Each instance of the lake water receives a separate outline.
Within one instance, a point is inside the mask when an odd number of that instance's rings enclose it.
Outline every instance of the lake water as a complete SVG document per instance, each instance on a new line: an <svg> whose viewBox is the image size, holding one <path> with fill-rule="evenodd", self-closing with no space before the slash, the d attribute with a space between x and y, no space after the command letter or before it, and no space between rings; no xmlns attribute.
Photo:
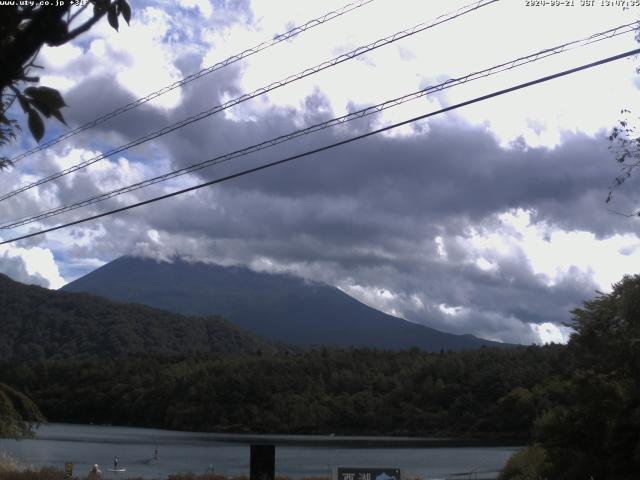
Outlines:
<svg viewBox="0 0 640 480"><path fill-rule="evenodd" d="M297 479L309 476L330 477L337 467L401 467L403 478L441 479L445 478L458 479L493 478L518 447L508 446L443 446L432 439L373 437L307 436L275 436L211 434L110 426L51 424L38 428L35 438L20 441L0 439L0 448L10 452L21 462L34 467L47 466L63 467L64 462L73 462L75 476L84 477L94 463L98 463L103 471L103 479L114 479L130 477L166 478L169 473L185 472L204 473L208 471L229 475L249 474L249 447L253 443L270 443L276 445L276 475L284 475ZM125 474L105 471L112 466L114 456L119 457L119 466L127 469ZM158 459L153 458L156 447L158 451Z"/></svg>

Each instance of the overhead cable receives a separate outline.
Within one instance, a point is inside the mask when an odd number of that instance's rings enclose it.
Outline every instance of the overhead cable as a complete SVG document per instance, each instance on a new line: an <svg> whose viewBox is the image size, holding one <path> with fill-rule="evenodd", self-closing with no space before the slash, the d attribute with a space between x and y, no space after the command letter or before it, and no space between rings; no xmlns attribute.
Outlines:
<svg viewBox="0 0 640 480"><path fill-rule="evenodd" d="M321 25L372 2L376 0L360 0L345 5L339 9L325 14L320 17L311 20L300 26L294 28L281 35L277 35L273 38L229 57L217 63L185 77L173 83L112 111L104 115L48 141L41 144L10 159L12 164L34 153L41 151L69 138L103 123L121 114L138 107L162 95L248 57L280 43L289 40L299 34L315 27Z"/></svg>
<svg viewBox="0 0 640 480"><path fill-rule="evenodd" d="M459 77L450 79L436 85L427 87L418 91L371 106L283 135L268 140L245 148L154 177L69 204L44 211L34 215L21 218L0 226L0 230L19 227L103 201L130 192L209 167L223 163L294 139L309 134L358 119L366 117L397 106L452 87L500 73L518 67L573 49L588 45L634 31L640 25L637 21L594 34L584 38L546 49L482 70Z"/></svg>
<svg viewBox="0 0 640 480"><path fill-rule="evenodd" d="M338 147L421 120L466 106L477 103L538 84L628 57L639 54L640 48L636 49L566 70L484 95L400 122L390 125L353 137L282 159L251 168L167 194L91 216L17 237L8 240L0 241L0 245L6 244L33 237L122 212L159 201L247 175Z"/></svg>
<svg viewBox="0 0 640 480"><path fill-rule="evenodd" d="M64 176L128 149L167 134L171 132L254 98L272 91L291 83L337 65L386 45L390 44L477 10L500 0L481 0L462 7L454 12L439 16L429 24L423 23L360 47L327 61L264 87L258 89L251 93L240 96L225 103L199 113L179 122L148 134L133 141L70 167L28 184L1 196L0 202L37 186L41 185Z"/></svg>

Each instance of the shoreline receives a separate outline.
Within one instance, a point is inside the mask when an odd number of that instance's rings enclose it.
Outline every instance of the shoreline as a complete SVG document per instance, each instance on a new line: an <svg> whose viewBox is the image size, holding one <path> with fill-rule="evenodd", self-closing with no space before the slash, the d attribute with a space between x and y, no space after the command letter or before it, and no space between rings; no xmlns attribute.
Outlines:
<svg viewBox="0 0 640 480"><path fill-rule="evenodd" d="M133 428L142 431L157 435L161 439L166 436L171 436L172 442L181 437L185 441L217 442L238 444L267 443L283 446L362 448L444 448L467 447L524 447L527 443L525 439L502 438L415 436L370 435L354 434L335 434L239 433L228 433L174 430L149 427L141 427L125 425L108 425L53 422L41 425L36 429L34 439L65 441L74 439L68 436L47 432L43 435L41 429L73 427L92 429L97 427L116 432L120 430Z"/></svg>

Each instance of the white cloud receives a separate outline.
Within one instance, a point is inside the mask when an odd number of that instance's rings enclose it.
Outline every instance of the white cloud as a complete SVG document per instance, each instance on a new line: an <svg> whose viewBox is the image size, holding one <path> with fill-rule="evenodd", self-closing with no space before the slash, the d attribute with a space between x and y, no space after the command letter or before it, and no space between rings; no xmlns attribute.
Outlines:
<svg viewBox="0 0 640 480"><path fill-rule="evenodd" d="M444 304L439 304L438 307L440 311L448 316L454 317L464 312L465 308L461 306L450 306L446 304L442 303Z"/></svg>
<svg viewBox="0 0 640 480"><path fill-rule="evenodd" d="M69 43L57 47L47 48L43 51L43 55L39 59L49 68L61 68L67 66L72 61L79 59L83 53L81 48L75 45Z"/></svg>
<svg viewBox="0 0 640 480"><path fill-rule="evenodd" d="M2 245L0 248L0 272L6 274L15 280L24 283L31 283L40 285L48 288L57 289L66 283L60 274L52 252L50 249L38 247L24 248L7 245Z"/></svg>
<svg viewBox="0 0 640 480"><path fill-rule="evenodd" d="M544 275L547 285L554 286L565 278L579 273L593 280L599 288L605 291L626 274L637 273L636 263L629 261L629 255L637 256L636 249L639 243L638 235L632 234L616 234L603 238L598 238L594 233L587 231L566 231L542 221L536 223L532 221L533 212L519 209L507 211L497 215L498 223L481 230L471 230L470 236L457 238L466 251L470 262L474 263L483 270L499 272L501 263L506 259L521 255L525 258L534 273Z"/></svg>
<svg viewBox="0 0 640 480"><path fill-rule="evenodd" d="M560 327L552 323L543 323L539 325L535 324L531 325L532 330L539 336L541 344L557 343L562 344L567 343L569 339L569 334L566 328L564 330Z"/></svg>
<svg viewBox="0 0 640 480"><path fill-rule="evenodd" d="M403 312L397 308L402 302L399 295L385 288L374 287L352 284L339 287L341 290L357 299L363 303L376 309L393 316L399 317L403 317ZM415 299L412 301L415 303Z"/></svg>
<svg viewBox="0 0 640 480"><path fill-rule="evenodd" d="M142 97L179 79L181 74L174 64L177 49L165 38L171 34L174 19L164 10L154 7L136 8L130 27L123 26L116 31L110 27L106 21L97 23L86 35L79 37L79 41L88 42L87 52L73 43L60 47L44 47L42 55L47 65L43 79L43 83L60 89L64 92L81 83L83 79L99 77L106 74L115 77L120 85L136 97ZM153 105L167 109L176 107L181 101L180 89L175 89L152 101ZM97 116L108 112L96 112ZM112 105L116 108L122 105Z"/></svg>
<svg viewBox="0 0 640 480"><path fill-rule="evenodd" d="M191 9L197 9L201 15L205 18L209 18L212 14L213 10L212 6L209 0L180 0L179 4L181 7Z"/></svg>
<svg viewBox="0 0 640 480"><path fill-rule="evenodd" d="M270 105L298 108L300 99L318 89L327 96L336 115L345 114L348 103L370 104L436 84L449 77L455 77L581 38L634 20L629 13L615 8L569 8L562 12L544 8L534 9L525 7L523 2L500 2L386 47L270 94ZM498 136L505 148L516 139L523 138L530 147L561 145L564 131L581 131L592 135L616 122L620 109L638 95L633 83L635 72L629 62L622 61L461 109L455 113L475 124L485 125ZM423 21L428 23L445 11L453 11L469 2L440 4L429 2L409 2L372 4L302 35L294 41L270 50L268 55L257 55L245 61L240 86L247 92L345 52ZM634 48L633 34L627 35L566 53L480 81L446 91L442 96L451 104L518 83ZM278 2L277 6L255 1L252 5L256 20L251 29L252 41L245 38L250 30L240 25L223 33L245 45L283 30L283 25L299 24L313 16L291 2ZM438 102L428 107L423 100L406 107L414 114L435 110ZM382 115L384 124L408 115L394 114L393 108ZM469 41L459 41L462 30ZM412 131L405 129L404 135L411 135ZM357 17L358 28L352 28ZM322 5L327 10L335 5ZM545 25L543 33L538 26Z"/></svg>
<svg viewBox="0 0 640 480"><path fill-rule="evenodd" d="M119 66L117 77L118 82L137 97L143 97L151 92L170 84L180 79L181 75L173 63L174 55L169 44L163 42L164 37L168 34L171 27L171 18L169 14L159 9L147 7L136 18L135 28L124 29L110 36L110 45L120 53L130 56L130 63ZM175 89L152 101L154 105L166 108L172 108L178 105L181 100L180 89Z"/></svg>

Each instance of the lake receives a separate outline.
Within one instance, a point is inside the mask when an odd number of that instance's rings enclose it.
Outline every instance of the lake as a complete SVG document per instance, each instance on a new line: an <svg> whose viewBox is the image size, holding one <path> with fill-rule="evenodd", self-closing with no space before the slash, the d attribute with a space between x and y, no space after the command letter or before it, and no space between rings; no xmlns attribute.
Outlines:
<svg viewBox="0 0 640 480"><path fill-rule="evenodd" d="M34 467L47 466L63 467L64 462L73 462L75 475L84 477L94 463L98 463L103 471L103 480L131 477L164 478L170 473L185 472L204 473L208 471L229 475L249 474L249 451L251 443L271 443L276 445L276 475L282 475L297 479L309 476L330 477L337 467L400 467L404 479L419 477L426 479L447 478L458 479L493 478L519 446L451 446L451 442L424 438L311 436L275 435L239 435L183 432L154 429L88 425L48 424L38 428L35 438L20 441L0 439L0 448L10 452L23 463ZM112 468L115 455L119 458L119 466L127 469L125 474L108 472L106 468ZM154 458L156 448L159 457Z"/></svg>

